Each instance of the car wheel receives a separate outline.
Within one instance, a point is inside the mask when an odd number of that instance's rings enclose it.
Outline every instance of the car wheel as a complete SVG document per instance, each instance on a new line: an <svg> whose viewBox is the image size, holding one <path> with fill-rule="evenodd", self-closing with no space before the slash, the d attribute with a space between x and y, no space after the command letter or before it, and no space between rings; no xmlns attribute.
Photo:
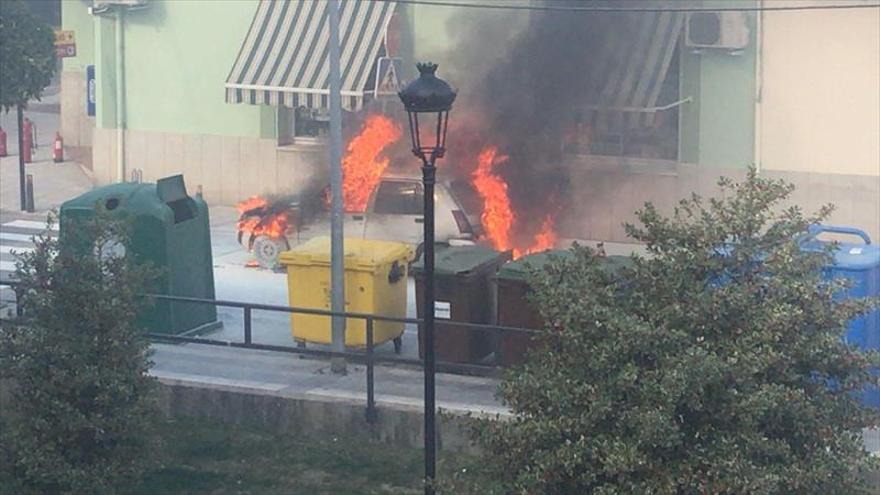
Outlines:
<svg viewBox="0 0 880 495"><path fill-rule="evenodd" d="M272 270L279 266L279 261L280 253L286 249L287 244L284 239L261 235L255 239L253 247L253 252L256 259L261 267Z"/></svg>

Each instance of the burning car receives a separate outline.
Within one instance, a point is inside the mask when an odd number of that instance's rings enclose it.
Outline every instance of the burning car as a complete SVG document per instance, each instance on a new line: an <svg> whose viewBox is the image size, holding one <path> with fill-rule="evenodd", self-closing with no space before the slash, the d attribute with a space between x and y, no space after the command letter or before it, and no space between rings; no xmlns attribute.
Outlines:
<svg viewBox="0 0 880 495"><path fill-rule="evenodd" d="M509 159L497 146L483 143L471 157L466 154L444 164L440 174L458 177L457 181L438 181L435 193L435 234L438 242L473 243L478 239L500 251L512 251L513 258L553 248L557 242L556 217L561 208L552 201L559 191L545 187L546 192L528 200L539 207L524 207L514 201L507 172L512 165ZM348 237L406 242L419 248L423 239L423 205L424 195L421 177L413 173L393 172L392 156L398 169L411 161L410 151L399 145L402 134L400 126L390 117L382 114L371 114L364 119L358 133L349 140L341 165L343 170L344 234ZM256 262L263 267L276 268L280 252L290 248L293 237L308 231L308 237L329 233L329 195L326 191L301 198L284 197L275 199L253 198L240 203L239 241L256 256ZM532 196L534 191L527 187L518 197Z"/></svg>
<svg viewBox="0 0 880 495"><path fill-rule="evenodd" d="M329 229L329 216L326 208L320 215L304 215L304 211L309 210L314 202L303 202L294 196L271 199L253 197L239 204L239 242L254 255L258 264L263 267L273 269L277 267L280 253L290 248L300 235L310 236L325 234ZM419 253L423 237L423 188L420 177L397 174L385 174L367 197L363 211L344 213L344 232L346 237L404 242L416 246ZM438 242L472 244L481 233L478 217L467 213L460 198L468 195L467 184L438 181L435 190L435 233Z"/></svg>

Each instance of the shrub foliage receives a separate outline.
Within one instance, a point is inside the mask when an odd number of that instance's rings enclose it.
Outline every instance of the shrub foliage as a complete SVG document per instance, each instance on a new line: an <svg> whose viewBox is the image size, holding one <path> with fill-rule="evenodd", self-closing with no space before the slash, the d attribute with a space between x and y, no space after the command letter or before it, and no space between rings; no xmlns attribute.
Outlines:
<svg viewBox="0 0 880 495"><path fill-rule="evenodd" d="M863 353L843 341L848 321L872 306L868 300L835 301L832 296L842 284L822 282L820 268L830 262L830 252L804 253L799 242L810 224L828 217L830 206L809 217L798 208L781 205L793 189L789 184L760 178L753 169L741 183L721 179L722 196L706 201L696 196L681 201L668 218L649 204L637 212L638 225L626 225L629 236L647 245L648 255L632 257L633 265L612 275L602 269L602 258L585 248L576 248L574 259L558 259L533 275L534 300L547 324L548 337L526 365L508 372L499 393L515 414L511 420L482 422L477 429L477 441L486 450L480 474L498 483L475 490L485 493L618 494L851 494L862 491L860 472L872 462L862 446L861 428L877 425L878 415L863 406L854 392L875 381L868 369L879 362L875 353Z"/></svg>
<svg viewBox="0 0 880 495"><path fill-rule="evenodd" d="M0 379L12 384L11 399L0 435L0 462L6 478L18 484L14 492L49 493L104 493L139 475L151 448L151 426L155 418L154 380L145 374L149 368L148 345L136 323L137 312L146 302L140 297L151 274L149 269L137 266L121 249L128 241L127 225L100 215L96 218L79 220L66 228L61 240L45 236L36 240L34 251L20 255L17 262L19 301L24 312L20 318L4 322L0 331Z"/></svg>

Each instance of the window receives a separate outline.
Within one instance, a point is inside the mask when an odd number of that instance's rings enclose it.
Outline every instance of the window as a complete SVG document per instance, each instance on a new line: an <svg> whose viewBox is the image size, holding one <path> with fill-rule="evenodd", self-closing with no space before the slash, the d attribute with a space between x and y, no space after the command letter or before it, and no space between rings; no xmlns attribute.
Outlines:
<svg viewBox="0 0 880 495"><path fill-rule="evenodd" d="M592 108L586 111L572 113L563 138L562 149L567 153L583 155L595 155L666 161L678 159L680 106L683 101L679 89L680 76L679 72L681 51L679 43L675 48L664 77L659 87L656 106L664 109L653 111L630 109L619 111L613 111L614 104L607 110Z"/></svg>
<svg viewBox="0 0 880 495"><path fill-rule="evenodd" d="M329 120L323 113L303 107L290 108L281 105L278 109L277 132L279 146L291 145L300 142L316 142L325 140L329 130Z"/></svg>
<svg viewBox="0 0 880 495"><path fill-rule="evenodd" d="M383 181L380 185L377 194L374 207L374 213L382 214L422 215L423 193L421 184L411 182L395 181Z"/></svg>

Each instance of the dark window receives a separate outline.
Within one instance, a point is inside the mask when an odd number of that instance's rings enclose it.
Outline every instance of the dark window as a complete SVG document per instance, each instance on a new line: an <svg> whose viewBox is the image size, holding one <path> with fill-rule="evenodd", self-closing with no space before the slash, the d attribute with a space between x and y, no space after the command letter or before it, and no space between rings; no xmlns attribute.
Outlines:
<svg viewBox="0 0 880 495"><path fill-rule="evenodd" d="M294 144L297 139L318 140L325 139L329 131L329 120L316 111L308 109L304 107L299 107L294 109L281 106L278 109L278 123L277 127L278 135L278 144L281 146Z"/></svg>
<svg viewBox="0 0 880 495"><path fill-rule="evenodd" d="M326 137L329 132L329 119L326 115L321 115L317 112L303 107L296 108L295 123L295 136L299 138L304 137L309 138L322 139Z"/></svg>
<svg viewBox="0 0 880 495"><path fill-rule="evenodd" d="M667 109L654 112L573 112L567 131L563 138L563 150L571 154L613 156L665 160L678 160L680 104ZM681 42L676 47L659 91L656 106L660 107L680 101L679 74L681 51Z"/></svg>
<svg viewBox="0 0 880 495"><path fill-rule="evenodd" d="M397 181L383 181L379 186L375 202L374 212L380 214L391 214L418 215L422 214L423 193L421 185L417 183Z"/></svg>

